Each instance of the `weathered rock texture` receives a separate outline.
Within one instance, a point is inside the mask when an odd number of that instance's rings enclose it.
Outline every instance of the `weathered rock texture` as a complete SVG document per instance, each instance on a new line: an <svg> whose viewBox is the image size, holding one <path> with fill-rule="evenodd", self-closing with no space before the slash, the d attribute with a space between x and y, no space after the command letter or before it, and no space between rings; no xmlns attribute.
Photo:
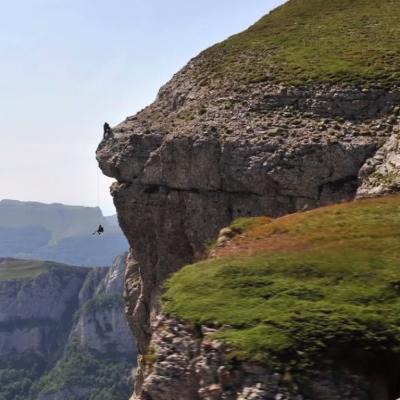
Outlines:
<svg viewBox="0 0 400 400"><path fill-rule="evenodd" d="M357 192L357 197L367 197L398 192L400 189L400 138L398 133L391 136L385 144L377 151L373 157L366 162L360 171L360 178L361 184Z"/></svg>
<svg viewBox="0 0 400 400"><path fill-rule="evenodd" d="M141 397L147 400L152 399L185 400L189 399L210 400L292 400L319 399L340 400L345 399L380 400L390 400L389 391L382 377L374 376L367 378L361 373L355 373L338 365L334 365L327 360L321 360L318 371L299 382L287 371L282 373L273 372L255 363L230 360L226 357L226 346L212 339L211 335L215 329L204 327L189 328L176 319L160 316L152 321L153 334L149 353L142 361L143 372L146 377L143 384Z"/></svg>
<svg viewBox="0 0 400 400"><path fill-rule="evenodd" d="M86 277L88 270L81 268L59 268L55 267L33 279L13 280L0 281L0 358L4 359L14 354L33 353L39 354L51 364L61 353L67 339L72 323L72 318L79 305L78 300L78 295Z"/></svg>
<svg viewBox="0 0 400 400"><path fill-rule="evenodd" d="M398 144L400 91L399 87L385 88L308 83L297 87L267 82L250 83L225 75L216 83L211 72L230 60L221 44L211 58L207 51L194 59L161 89L154 103L115 127L100 144L97 153L98 164L105 174L117 180L112 189L120 224L132 248L126 275L127 295L127 312L141 354L147 354L157 336L151 324L161 312L159 299L165 279L184 265L203 256L208 243L216 238L218 231L237 217L261 215L277 216L334 202L398 190L399 148ZM178 359L156 377L153 372L142 364L137 377L136 398L144 400L199 399L209 389L202 376L190 374L190 393L173 389L179 387L179 373L173 378L167 373L182 361ZM239 398L268 398L254 396L240 385L242 391ZM160 392L154 383L158 379L168 383ZM346 399L364 397L344 393L341 398ZM210 398L227 398L216 390ZM315 394L315 399L327 397ZM215 55L219 48L221 58ZM284 398L277 392L275 398Z"/></svg>
<svg viewBox="0 0 400 400"><path fill-rule="evenodd" d="M116 357L118 353L127 357L136 355L136 349L132 334L128 326L126 318L123 312L123 308L122 295L124 291L124 277L126 265L126 253L116 259L113 265L108 269L96 269L92 271L80 293L80 308L79 316L72 330L71 337L77 339L84 347L99 354L112 354Z"/></svg>
<svg viewBox="0 0 400 400"><path fill-rule="evenodd" d="M237 217L260 215L277 216L338 201L353 199L356 195L376 194L398 189L398 149L400 91L396 88L389 90L317 85L297 88L261 83L208 89L199 78L203 60L202 55L192 61L166 85L161 89L157 99L152 105L115 127L112 134L101 142L97 154L99 164L105 174L117 179L112 190L121 226L133 249L127 272L128 316L142 354L147 354L153 331L151 321L160 310L159 299L163 282L173 272L203 255L207 244L217 236L217 232ZM197 399L205 388L198 379L190 388L198 387L197 394L166 395L154 391L154 375L142 367L137 378L136 393L138 399ZM376 184L377 176L389 184ZM168 385L179 384L168 379Z"/></svg>

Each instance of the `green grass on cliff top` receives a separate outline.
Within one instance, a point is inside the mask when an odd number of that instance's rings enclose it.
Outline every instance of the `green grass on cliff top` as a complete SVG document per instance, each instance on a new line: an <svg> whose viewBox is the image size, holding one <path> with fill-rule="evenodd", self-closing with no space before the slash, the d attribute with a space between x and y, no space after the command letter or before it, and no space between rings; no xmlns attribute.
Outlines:
<svg viewBox="0 0 400 400"><path fill-rule="evenodd" d="M60 270L71 271L73 270L79 272L80 270L84 271L85 270L75 267L71 267L66 265L53 262L44 261L38 260L23 260L7 258L0 258L0 281L12 280L29 279L33 279L52 268L56 268Z"/></svg>
<svg viewBox="0 0 400 400"><path fill-rule="evenodd" d="M258 361L273 367L291 366L300 369L307 369L320 359L321 355L347 355L363 364L371 357L374 361L379 356L389 366L388 357L400 356L400 196L335 205L304 213L295 214L278 219L259 218L240 221L234 225L243 231L229 246L221 249L217 257L183 268L167 282L164 301L167 312L192 324L203 323L219 327L216 337L230 344L232 348L230 355L242 359Z"/></svg>
<svg viewBox="0 0 400 400"><path fill-rule="evenodd" d="M204 52L209 63L209 76L213 79L240 79L248 81L276 80L292 84L304 84L312 82L323 82L383 86L392 86L400 83L400 9L398 0L291 0L278 8L244 32L234 36Z"/></svg>

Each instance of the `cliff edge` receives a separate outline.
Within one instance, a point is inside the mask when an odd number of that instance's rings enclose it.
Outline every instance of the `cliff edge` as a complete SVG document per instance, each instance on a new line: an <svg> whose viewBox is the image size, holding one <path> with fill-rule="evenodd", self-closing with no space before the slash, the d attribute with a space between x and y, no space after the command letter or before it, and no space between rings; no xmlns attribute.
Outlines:
<svg viewBox="0 0 400 400"><path fill-rule="evenodd" d="M142 355L149 354L154 329L151 324L161 312L160 297L165 279L185 265L204 257L207 247L221 229L237 218L262 215L275 217L340 201L398 191L400 98L399 79L400 32L397 27L400 16L394 0L385 0L377 4L371 0L341 1L291 0L272 12L246 31L212 47L193 59L161 89L154 103L115 127L99 145L97 156L102 173L117 179L112 190L120 224L132 247L126 278L128 301L127 313ZM136 383L136 399L171 399L160 394L147 395L143 390L147 375L143 356ZM181 394L180 400L205 398L197 392L191 395Z"/></svg>

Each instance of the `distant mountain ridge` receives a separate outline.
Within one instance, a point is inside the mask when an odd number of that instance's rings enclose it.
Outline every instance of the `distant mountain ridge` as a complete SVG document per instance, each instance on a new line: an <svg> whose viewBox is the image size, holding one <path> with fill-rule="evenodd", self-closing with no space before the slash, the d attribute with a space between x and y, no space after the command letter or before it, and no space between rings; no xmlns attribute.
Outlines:
<svg viewBox="0 0 400 400"><path fill-rule="evenodd" d="M47 204L36 202L26 202L6 199L0 201L0 257L13 257L18 258L48 260L83 266L96 266L109 265L117 255L127 250L127 243L119 227L115 216L104 217L99 207L70 206L57 203ZM100 223L105 229L105 233L100 236L91 234Z"/></svg>

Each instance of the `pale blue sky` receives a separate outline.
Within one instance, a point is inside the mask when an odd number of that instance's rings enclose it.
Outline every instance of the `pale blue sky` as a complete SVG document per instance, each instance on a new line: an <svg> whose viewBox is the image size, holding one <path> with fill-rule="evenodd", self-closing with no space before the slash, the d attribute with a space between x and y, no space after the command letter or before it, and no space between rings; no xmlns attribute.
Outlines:
<svg viewBox="0 0 400 400"><path fill-rule="evenodd" d="M101 136L104 121L116 124L154 100L158 89L164 83L191 58L207 47L249 26L270 10L283 2L282 0L198 0L194 2L186 0L16 0L10 1L0 0L0 199L5 198L95 206L99 205L107 215L114 212L108 188L111 181L98 174L94 153ZM100 194L97 202L97 184Z"/></svg>

